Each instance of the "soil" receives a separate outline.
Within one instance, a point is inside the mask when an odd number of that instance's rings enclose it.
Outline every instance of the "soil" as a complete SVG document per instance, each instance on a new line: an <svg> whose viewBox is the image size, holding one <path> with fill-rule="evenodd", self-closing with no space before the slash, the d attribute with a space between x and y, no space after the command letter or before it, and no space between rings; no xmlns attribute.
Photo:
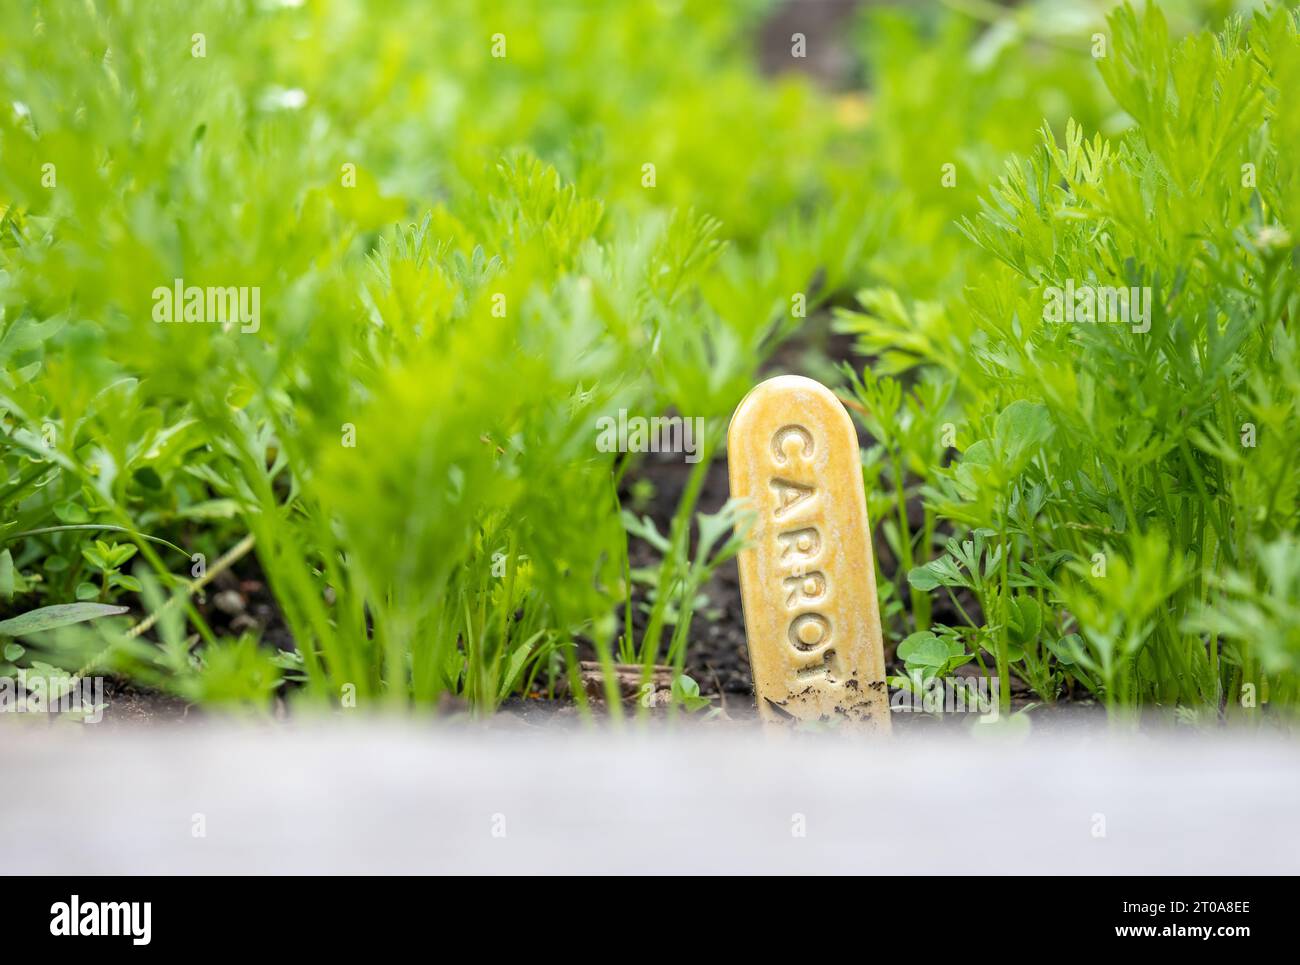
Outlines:
<svg viewBox="0 0 1300 965"><path fill-rule="evenodd" d="M202 714L201 710L179 698L138 687L130 682L117 678L106 678L104 692L105 702L110 709L104 714L104 721L115 724L172 723L199 718Z"/></svg>

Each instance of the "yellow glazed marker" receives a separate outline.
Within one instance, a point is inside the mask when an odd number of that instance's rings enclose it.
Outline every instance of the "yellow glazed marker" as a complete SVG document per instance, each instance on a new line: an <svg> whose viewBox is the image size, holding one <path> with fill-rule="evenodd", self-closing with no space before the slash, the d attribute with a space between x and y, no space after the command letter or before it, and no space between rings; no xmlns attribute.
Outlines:
<svg viewBox="0 0 1300 965"><path fill-rule="evenodd" d="M801 720L848 721L869 730L888 731L889 710L872 551L856 434L848 414L830 390L814 380L789 374L764 381L749 392L734 413L727 436L731 495L746 499L758 515L749 547L738 558L749 654L760 715L767 721Z"/></svg>

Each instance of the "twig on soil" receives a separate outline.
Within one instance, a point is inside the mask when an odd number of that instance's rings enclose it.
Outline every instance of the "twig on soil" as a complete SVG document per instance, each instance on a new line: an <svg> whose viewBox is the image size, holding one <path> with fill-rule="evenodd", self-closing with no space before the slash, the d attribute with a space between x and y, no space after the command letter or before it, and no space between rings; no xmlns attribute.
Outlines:
<svg viewBox="0 0 1300 965"><path fill-rule="evenodd" d="M200 577L190 582L181 593L175 594L160 607L129 629L126 634L127 639L136 638L153 627L165 612L180 601L188 598L201 589L245 555L252 549L255 543L255 535L249 534L232 548L216 560L212 566Z"/></svg>

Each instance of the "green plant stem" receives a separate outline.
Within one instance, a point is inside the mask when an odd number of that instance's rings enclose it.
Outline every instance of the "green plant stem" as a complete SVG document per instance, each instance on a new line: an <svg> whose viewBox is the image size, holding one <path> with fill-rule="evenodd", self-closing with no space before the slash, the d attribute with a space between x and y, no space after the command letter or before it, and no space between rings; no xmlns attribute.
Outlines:
<svg viewBox="0 0 1300 965"><path fill-rule="evenodd" d="M1000 563L999 624L996 659L999 682L999 699L1000 711L1005 714L1010 710L1011 695L1008 645L1009 641L1008 598L1008 564L1010 552L1006 534L1006 519L1004 511L999 514L999 539L1002 552Z"/></svg>
<svg viewBox="0 0 1300 965"><path fill-rule="evenodd" d="M652 668L658 660L662 631L670 598L679 581L678 571L685 566L689 553L690 521L717 446L712 433L706 433L700 459L693 467L675 512L670 528L669 551L661 562L658 583L658 591L641 645L641 661L645 683L649 680Z"/></svg>

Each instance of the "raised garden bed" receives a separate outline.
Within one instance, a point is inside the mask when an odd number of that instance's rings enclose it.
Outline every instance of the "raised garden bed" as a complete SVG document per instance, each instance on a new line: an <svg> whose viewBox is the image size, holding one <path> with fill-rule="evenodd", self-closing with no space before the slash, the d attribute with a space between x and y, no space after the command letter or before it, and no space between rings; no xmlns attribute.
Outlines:
<svg viewBox="0 0 1300 965"><path fill-rule="evenodd" d="M371 19L342 3L125 12L10 5L0 17L6 92L0 118L0 460L0 679L8 702L101 680L109 719L159 721L236 713L273 719L386 711L523 720L669 718L755 726L754 686L735 558L750 550L752 502L732 501L723 433L736 405L763 376L800 373L830 386L857 431L874 558L852 551L877 588L872 615L839 640L873 638L872 685L894 700L967 693L1010 728L1059 719L1290 730L1300 692L1300 468L1297 464L1297 171L1300 33L1289 9L1226 19L1208 2L1078 14L1057 6L866 9L843 3L760 11L742 3L680 17L653 3L553 17L526 4L443 19L405 8ZM804 612L790 628L798 652L821 646L831 622ZM891 716L905 729L946 719L941 704ZM823 700L817 723L833 728L859 704ZM819 573L806 577L805 601L826 592ZM285 38L311 35L312 58Z"/></svg>

